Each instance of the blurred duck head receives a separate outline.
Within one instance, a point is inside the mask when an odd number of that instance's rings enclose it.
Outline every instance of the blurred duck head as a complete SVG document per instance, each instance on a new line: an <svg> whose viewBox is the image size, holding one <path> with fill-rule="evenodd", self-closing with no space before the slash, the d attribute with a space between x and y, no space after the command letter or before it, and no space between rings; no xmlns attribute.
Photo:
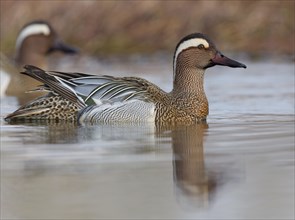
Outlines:
<svg viewBox="0 0 295 220"><path fill-rule="evenodd" d="M18 65L31 64L44 66L46 62L44 60L45 57L52 52L59 51L68 54L74 54L78 52L78 49L66 44L61 40L56 32L48 22L42 21L33 21L22 28L17 38L16 43L16 61Z"/></svg>

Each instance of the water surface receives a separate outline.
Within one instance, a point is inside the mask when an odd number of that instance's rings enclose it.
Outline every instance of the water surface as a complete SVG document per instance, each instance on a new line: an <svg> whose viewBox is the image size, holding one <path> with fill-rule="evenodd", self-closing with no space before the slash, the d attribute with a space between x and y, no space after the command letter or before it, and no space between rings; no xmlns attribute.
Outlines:
<svg viewBox="0 0 295 220"><path fill-rule="evenodd" d="M206 72L205 86L210 105L210 113L207 123L174 127L159 127L152 124L133 124L81 125L62 123L9 124L2 120L4 116L17 108L18 104L12 96L1 99L1 218L6 219L101 219L113 218L140 219L205 219L247 219L251 218L294 219L294 64L260 63L247 63L247 70L219 67L213 68ZM137 75L153 81L167 91L171 90L172 76L166 62L147 62L140 61L132 63L114 63L108 64L96 63L84 66L94 73L117 75ZM76 65L82 67L78 61Z"/></svg>

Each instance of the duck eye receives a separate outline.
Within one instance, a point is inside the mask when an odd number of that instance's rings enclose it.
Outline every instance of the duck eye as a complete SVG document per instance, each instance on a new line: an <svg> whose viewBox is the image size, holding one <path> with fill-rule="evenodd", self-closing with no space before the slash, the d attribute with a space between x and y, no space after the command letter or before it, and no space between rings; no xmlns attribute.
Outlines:
<svg viewBox="0 0 295 220"><path fill-rule="evenodd" d="M204 49L206 47L202 44L201 44L199 45L198 46L199 49Z"/></svg>

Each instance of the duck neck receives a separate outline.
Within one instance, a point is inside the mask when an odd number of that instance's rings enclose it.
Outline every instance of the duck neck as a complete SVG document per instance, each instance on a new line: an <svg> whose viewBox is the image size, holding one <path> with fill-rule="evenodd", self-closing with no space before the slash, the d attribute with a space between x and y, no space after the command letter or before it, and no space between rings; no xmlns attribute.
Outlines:
<svg viewBox="0 0 295 220"><path fill-rule="evenodd" d="M27 49L21 48L19 48L18 50L17 48L15 60L18 66L21 67L26 64L37 65L41 68L47 68L47 63L44 57L45 57L45 54L41 54L37 51L30 48L25 48Z"/></svg>
<svg viewBox="0 0 295 220"><path fill-rule="evenodd" d="M173 89L172 93L177 96L197 96L201 98L205 98L206 100L206 97L204 89L204 74L205 70L203 69L199 69L195 67L191 67L181 66L176 65L174 76Z"/></svg>

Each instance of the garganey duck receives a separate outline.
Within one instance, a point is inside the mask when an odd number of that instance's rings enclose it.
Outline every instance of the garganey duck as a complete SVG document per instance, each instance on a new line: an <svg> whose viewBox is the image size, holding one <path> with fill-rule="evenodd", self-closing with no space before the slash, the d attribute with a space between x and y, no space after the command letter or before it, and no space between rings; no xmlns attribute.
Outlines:
<svg viewBox="0 0 295 220"><path fill-rule="evenodd" d="M7 59L1 53L1 63L7 63L4 67L6 66L6 72L9 74L10 80L7 86L6 95L11 96L16 96L21 104L23 104L34 98L41 95L37 93L31 93L27 94L23 93L37 86L38 82L18 73L20 68L27 64L31 65L35 65L44 68L48 68L47 63L47 55L54 51L60 51L67 54L73 54L78 52L77 49L64 43L59 37L57 33L49 23L44 21L34 21L25 25L20 31L17 38L16 43L16 49L15 60L14 64L7 62Z"/></svg>
<svg viewBox="0 0 295 220"><path fill-rule="evenodd" d="M244 64L228 58L218 51L212 41L208 39L205 35L198 33L194 33L185 37L177 44L173 61L173 90L169 93L165 92L157 86L150 82L144 79L136 77L120 77L91 75L80 73L69 73L63 72L45 71L36 67L27 65L23 73L45 84L38 89L50 91L48 94L30 102L7 116L5 120L54 120L58 121L63 120L95 123L104 122L152 122L161 123L196 122L206 120L208 113L208 104L203 85L205 69L218 65L247 68Z"/></svg>

